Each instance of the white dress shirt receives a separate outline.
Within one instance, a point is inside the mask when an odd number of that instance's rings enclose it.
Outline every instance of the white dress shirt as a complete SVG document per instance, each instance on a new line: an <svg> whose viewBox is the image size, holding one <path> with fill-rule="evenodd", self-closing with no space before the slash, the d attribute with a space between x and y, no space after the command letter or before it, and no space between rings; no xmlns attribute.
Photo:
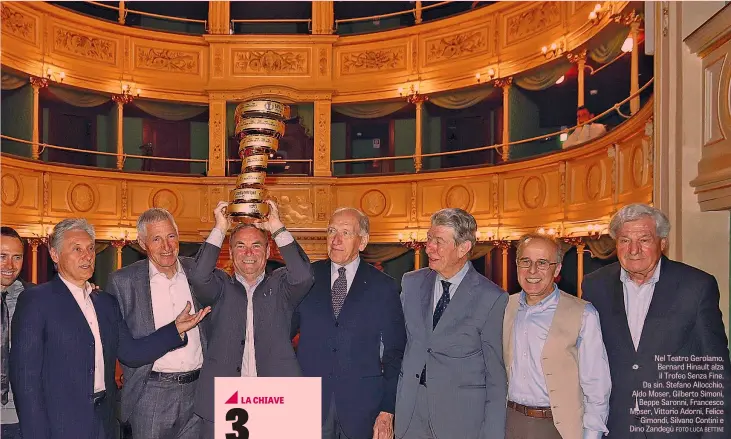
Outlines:
<svg viewBox="0 0 731 439"><path fill-rule="evenodd" d="M178 260L176 273L169 279L149 261L150 286L154 323L156 330L174 321L189 301L193 306L193 299L186 276ZM152 371L164 373L172 373L187 372L200 369L203 361L201 341L199 328L197 326L187 332L188 340L187 345L169 352L153 363Z"/></svg>
<svg viewBox="0 0 731 439"><path fill-rule="evenodd" d="M96 393L105 390L104 373L105 369L104 365L103 350L97 316L93 303L90 297L91 287L87 281L83 289L67 281L64 277L59 275L62 280L69 290L79 306L91 330L94 340L95 363L94 376L94 392Z"/></svg>
<svg viewBox="0 0 731 439"><path fill-rule="evenodd" d="M449 291L450 301L453 297L460 284L464 278L471 265L471 262L467 261L459 271L455 275L448 279L445 279L441 274L437 274L433 291L432 314L435 310L438 302L443 294L443 286L441 281L444 280L450 283Z"/></svg>
<svg viewBox="0 0 731 439"><path fill-rule="evenodd" d="M655 285L658 281L660 276L661 261L660 259L651 278L642 284L638 285L630 279L629 274L622 268L620 274L620 279L623 285L623 290L625 309L627 316L628 324L635 350L637 350L640 340L645 321L654 293Z"/></svg>
<svg viewBox="0 0 731 439"><path fill-rule="evenodd" d="M244 286L247 296L246 325L245 341L242 362L241 377L256 377L257 375L254 333L253 298L254 291L263 280L266 272L262 272L250 286L240 274L236 273L235 278ZM214 228L205 242L220 248L225 237L223 233L218 229ZM294 242L294 238L289 231L285 230L277 235L274 239L279 248Z"/></svg>
<svg viewBox="0 0 731 439"><path fill-rule="evenodd" d="M356 273L360 263L360 258L358 255L354 260L347 264L343 266L331 261L331 290L336 280L339 276L338 272L340 267L344 267L346 271L345 272L347 287L347 291L349 291L351 287Z"/></svg>
<svg viewBox="0 0 731 439"><path fill-rule="evenodd" d="M515 318L513 332L514 353L511 366L511 377L508 388L508 400L532 407L550 407L550 401L542 363L543 358L542 354L559 301L559 290L555 284L551 294L533 306L528 305L525 299L525 293L521 290L518 311ZM609 409L609 399L611 391L611 378L607 355L602 336L598 312L592 304L587 304L583 312L581 326L577 341L579 381L584 396L583 439L598 439L609 431L606 426Z"/></svg>
<svg viewBox="0 0 731 439"><path fill-rule="evenodd" d="M563 143L562 147L565 148L587 142L606 133L606 128L603 124L595 123L585 124L578 127L568 136L567 140Z"/></svg>

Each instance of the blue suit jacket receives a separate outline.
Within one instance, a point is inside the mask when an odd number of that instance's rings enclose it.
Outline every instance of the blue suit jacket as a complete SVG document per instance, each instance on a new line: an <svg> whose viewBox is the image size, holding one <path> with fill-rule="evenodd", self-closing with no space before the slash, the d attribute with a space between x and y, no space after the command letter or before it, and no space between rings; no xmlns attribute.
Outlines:
<svg viewBox="0 0 731 439"><path fill-rule="evenodd" d="M392 278L361 260L337 320L332 309L330 259L313 263L315 282L310 292L299 305L293 317L293 330L301 329L297 355L304 376L322 377L322 419L324 423L333 394L339 421L346 435L351 439L371 438L376 417L382 411L394 414L396 391L406 339L403 313L400 301L398 285ZM380 355L381 341L383 345L382 359Z"/></svg>
<svg viewBox="0 0 731 439"><path fill-rule="evenodd" d="M731 407L731 365L727 340L719 304L720 295L716 279L707 273L663 256L660 269L660 277L654 288L654 292L644 323L637 351L634 346L625 309L624 290L620 277L621 268L619 263L611 264L586 276L582 285L583 299L590 301L599 313L603 339L607 351L612 381L612 390L609 403L610 409L607 422L608 438L624 439L630 436L631 427L642 427L645 416L635 415L630 410L638 403L638 409L649 409L632 392L644 390L643 383L668 382L680 382L685 380L658 380L658 355L668 355L684 357L697 356L720 357L723 370L714 372L722 375L721 379L705 379L686 381L716 382L724 385L725 407ZM713 432L676 433L648 432L643 434L635 433L646 439L679 438L719 438L729 436ZM725 418L725 428L727 432L731 421L731 412L726 408L725 413L719 417ZM699 391L699 387L684 390ZM702 426L706 424L692 424L691 427ZM704 414L701 418L712 417Z"/></svg>
<svg viewBox="0 0 731 439"><path fill-rule="evenodd" d="M91 439L95 423L92 396L94 389L94 338L82 311L63 281L57 276L52 281L24 291L19 297L12 323L12 336L10 360L10 376L23 437L30 439ZM123 321L117 304L113 297L103 291L91 294L97 316L103 349L105 371L104 378L107 395L102 407L104 424L108 437L113 437L114 421L113 403L116 399L116 385L114 379L116 358L132 367L152 362L170 350L184 345L188 340L182 341L173 322L147 337L137 340L133 339Z"/></svg>

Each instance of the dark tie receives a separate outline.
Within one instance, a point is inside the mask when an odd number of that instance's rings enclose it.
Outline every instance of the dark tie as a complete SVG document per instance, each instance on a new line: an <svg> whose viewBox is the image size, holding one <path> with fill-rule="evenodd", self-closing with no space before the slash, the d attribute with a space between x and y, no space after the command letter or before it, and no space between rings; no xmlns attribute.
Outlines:
<svg viewBox="0 0 731 439"><path fill-rule="evenodd" d="M449 288L450 290L451 283L444 280L440 281L442 282L443 291L442 295L437 303L433 316L433 329L435 329L438 323L450 301ZM420 379L420 384L425 385L426 381L426 365L425 365L422 372Z"/></svg>
<svg viewBox="0 0 731 439"><path fill-rule="evenodd" d="M332 291L332 301L334 314L336 319L337 319L342 308L344 303L345 298L347 294L347 288L346 271L344 267L339 267L338 272L339 276L338 277L333 284Z"/></svg>
<svg viewBox="0 0 731 439"><path fill-rule="evenodd" d="M10 333L9 325L10 321L9 316L9 312L6 299L8 293L6 291L2 293L1 307L0 305L2 332L1 337L2 351L0 384L1 400L2 405L6 405L8 402L9 386L9 356L10 348L9 331Z"/></svg>

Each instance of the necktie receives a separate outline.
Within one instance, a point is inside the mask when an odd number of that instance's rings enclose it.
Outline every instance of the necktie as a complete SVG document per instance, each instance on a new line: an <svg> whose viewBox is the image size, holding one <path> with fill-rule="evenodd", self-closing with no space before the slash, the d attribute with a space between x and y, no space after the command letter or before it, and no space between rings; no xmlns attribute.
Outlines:
<svg viewBox="0 0 731 439"><path fill-rule="evenodd" d="M440 281L442 282L443 291L442 295L437 303L433 316L433 329L436 327L443 313L450 301L449 289L451 285L451 283L444 280ZM422 372L420 379L420 384L426 385L426 365L425 365Z"/></svg>
<svg viewBox="0 0 731 439"><path fill-rule="evenodd" d="M433 329L436 327L443 313L448 305L450 301L449 289L451 285L448 281L442 280L443 293L436 306L433 317Z"/></svg>
<svg viewBox="0 0 731 439"><path fill-rule="evenodd" d="M347 294L347 282L345 273L346 271L344 267L339 267L338 272L339 276L338 277L333 284L332 291L332 301L334 314L337 319L342 308L344 303L345 298Z"/></svg>
<svg viewBox="0 0 731 439"><path fill-rule="evenodd" d="M2 349L0 353L2 356L1 363L0 394L2 406L8 404L9 385L9 354L10 348L9 331L10 333L9 324L9 312L6 300L7 295L7 291L2 292L2 297L0 309L2 330L1 337L1 341Z"/></svg>

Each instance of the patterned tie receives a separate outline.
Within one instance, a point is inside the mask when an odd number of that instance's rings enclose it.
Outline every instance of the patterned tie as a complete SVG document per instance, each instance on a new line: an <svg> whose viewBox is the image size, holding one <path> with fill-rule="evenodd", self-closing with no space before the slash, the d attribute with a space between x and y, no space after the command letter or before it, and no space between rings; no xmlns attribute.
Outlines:
<svg viewBox="0 0 731 439"><path fill-rule="evenodd" d="M433 317L433 329L435 329L439 321L450 301L449 289L452 283L442 280L443 293L436 306ZM427 386L426 385L426 364L422 371L420 378L420 384Z"/></svg>
<svg viewBox="0 0 731 439"><path fill-rule="evenodd" d="M2 406L8 404L9 384L9 354L10 348L9 331L10 333L9 325L10 321L9 316L9 312L6 300L7 295L7 291L2 292L2 296L0 308L2 332L1 333L1 350L0 354L2 355L1 361L0 392Z"/></svg>
<svg viewBox="0 0 731 439"><path fill-rule="evenodd" d="M444 312L450 301L449 289L452 283L442 280L443 293L436 305L433 317L433 329L436 327L441 317Z"/></svg>
<svg viewBox="0 0 731 439"><path fill-rule="evenodd" d="M332 301L334 314L336 319L337 319L342 308L344 303L345 298L347 294L347 282L345 273L346 273L345 267L341 267L337 270L339 275L333 284L332 289Z"/></svg>

